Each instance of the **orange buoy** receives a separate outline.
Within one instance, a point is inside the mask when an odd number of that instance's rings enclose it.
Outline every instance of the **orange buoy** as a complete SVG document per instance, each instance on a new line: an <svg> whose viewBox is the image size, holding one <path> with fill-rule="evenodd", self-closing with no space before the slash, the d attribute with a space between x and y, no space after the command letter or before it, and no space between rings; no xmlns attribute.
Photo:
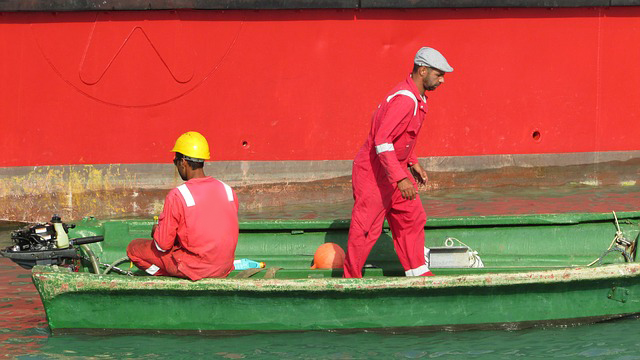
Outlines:
<svg viewBox="0 0 640 360"><path fill-rule="evenodd" d="M314 258L314 263L311 269L323 269L342 268L344 263L345 253L342 248L338 245L334 243L325 243L318 247L315 253Z"/></svg>

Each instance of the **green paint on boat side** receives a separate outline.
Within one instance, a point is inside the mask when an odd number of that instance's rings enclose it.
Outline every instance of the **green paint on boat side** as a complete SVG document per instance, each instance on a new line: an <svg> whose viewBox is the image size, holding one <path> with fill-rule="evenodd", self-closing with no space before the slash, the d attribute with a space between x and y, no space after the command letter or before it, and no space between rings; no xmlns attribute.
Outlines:
<svg viewBox="0 0 640 360"><path fill-rule="evenodd" d="M230 331L252 330L273 331L445 326L570 319L590 317L614 317L618 314L640 312L640 264L629 264L589 268L556 270L511 274L491 274L418 278L256 280L208 279L195 282L169 278L124 277L66 273L40 268L34 270L34 281L42 295L51 330L71 328L156 329ZM613 301L608 296L614 287L627 289L627 302Z"/></svg>
<svg viewBox="0 0 640 360"><path fill-rule="evenodd" d="M435 277L405 277L395 254L390 234L386 229L370 255L363 279L342 279L342 269L313 270L309 269L315 248L324 242L334 242L346 248L348 221L266 221L242 223L236 256L266 261L268 267L282 267L273 279L263 279L264 271L248 279L227 278L192 281L167 277L100 275L85 272L75 273L53 266L38 266L33 269L33 280L42 298L50 327L56 333L71 329L102 329L172 331L280 331L373 329L377 328L468 327L496 324L571 322L576 323L608 319L640 312L640 263L625 263L619 252L603 257L603 266L585 266L605 253L616 233L617 227L612 213L596 214L544 214L520 216L488 216L429 219L426 228L426 246L442 246L445 239L456 238L478 251L486 268L434 268ZM124 249L132 238L148 237L153 221L136 219L107 221L88 218L79 222L71 233L72 237L105 235L105 242L89 244L103 262L109 263L124 256ZM640 236L640 212L617 213L619 224L625 237L632 241Z"/></svg>
<svg viewBox="0 0 640 360"><path fill-rule="evenodd" d="M98 275L87 273L73 273L66 270L62 271L46 266L38 266L34 268L32 276L38 288L44 295L45 300L68 292L91 291L169 290L200 291L248 291L261 292L284 291L299 291L322 292L326 291L349 292L398 289L416 289L428 288L433 289L463 287L519 285L524 284L541 284L610 279L640 276L640 264L633 263L598 267L586 267L512 273L467 274L459 276L454 275L431 277L384 277L353 279L336 278L268 279L235 279L231 278L213 279L204 279L196 281L167 277L136 276L130 277L118 275ZM308 270L306 274L311 274L314 270Z"/></svg>
<svg viewBox="0 0 640 360"><path fill-rule="evenodd" d="M437 227L482 226L498 225L502 226L513 225L551 225L574 224L597 221L614 221L613 213L565 213L561 214L534 214L475 216L439 218L428 218L425 229ZM348 229L351 221L347 219L339 219L337 220L289 220L245 221L240 223L240 231L263 230L267 231L284 230L329 230ZM123 219L118 221L126 222L132 230L147 231L153 224L152 220L135 220ZM94 218L83 218L80 223L87 227L99 227L108 222L114 222L114 220L101 220ZM615 214L619 220L640 219L640 212L620 212ZM389 229L386 221L385 228Z"/></svg>
<svg viewBox="0 0 640 360"><path fill-rule="evenodd" d="M426 225L426 245L430 247L443 246L446 238L456 238L480 253L487 266L495 267L516 266L570 266L585 265L602 255L615 235L617 230L612 213L592 214L550 214L519 216L484 216L460 218L431 218ZM332 242L342 246L346 251L348 226L349 222L344 220L328 221L263 221L242 223L236 254L237 258L249 258L266 262L268 267L280 267L286 269L304 269L310 267L315 250L323 243ZM70 233L71 238L104 234L106 241L89 245L99 258L105 262L110 263L126 255L124 249L133 238L148 238L153 222L149 220L124 220L106 221L88 218L81 221ZM386 228L371 252L369 263L383 270L384 275L402 275L403 270L395 254L390 232ZM640 233L640 229L637 224L640 219L640 211L616 214L626 237L633 241ZM615 260L611 254L610 261L622 261ZM334 277L342 275L335 272Z"/></svg>

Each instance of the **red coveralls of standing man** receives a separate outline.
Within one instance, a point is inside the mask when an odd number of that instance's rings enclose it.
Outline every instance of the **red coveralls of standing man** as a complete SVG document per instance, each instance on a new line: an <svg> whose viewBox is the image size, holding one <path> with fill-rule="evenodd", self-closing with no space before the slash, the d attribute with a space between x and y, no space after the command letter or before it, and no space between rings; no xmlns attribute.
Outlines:
<svg viewBox="0 0 640 360"><path fill-rule="evenodd" d="M204 160L210 158L208 143L202 135L196 132L187 132L179 137L172 151L175 152L174 164L185 183L171 190L167 196L157 225L152 228L152 239L135 239L128 246L127 255L136 266L151 275L180 277L195 280L212 277L226 277L234 268L233 262L239 233L238 218L238 200L233 190L225 183L205 175L203 170Z"/></svg>
<svg viewBox="0 0 640 360"><path fill-rule="evenodd" d="M416 140L422 126L427 110L425 92L434 90L443 83L445 73L454 71L442 54L433 48L423 47L416 53L412 73L388 94L373 115L370 133L365 143L358 153L353 163L352 180L355 204L353 208L348 240L348 247L344 267L344 278L362 278L362 269L371 250L381 234L385 216L392 231L395 250L407 276L433 276L425 261L424 252L426 215L417 192L417 183L426 184L427 174L418 162L414 151Z"/></svg>

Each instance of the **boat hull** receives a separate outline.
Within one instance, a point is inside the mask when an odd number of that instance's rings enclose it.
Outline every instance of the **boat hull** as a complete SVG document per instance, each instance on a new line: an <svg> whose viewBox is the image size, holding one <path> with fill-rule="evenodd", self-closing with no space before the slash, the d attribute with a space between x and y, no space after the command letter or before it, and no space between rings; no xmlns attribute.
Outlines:
<svg viewBox="0 0 640 360"><path fill-rule="evenodd" d="M579 324L615 318L640 312L640 264L620 264L606 266L519 272L413 278L384 277L359 279L314 278L298 279L206 279L196 282L172 278L152 277L130 277L67 272L49 267L34 267L33 279L41 295L53 333L102 331L204 331L209 332L278 331L393 329L500 327L515 328L537 324Z"/></svg>
<svg viewBox="0 0 640 360"><path fill-rule="evenodd" d="M105 241L86 245L81 251L80 272L73 272L66 266L35 266L31 275L43 302L49 325L54 334L77 331L142 332L232 332L333 330L340 331L422 329L515 328L541 324L580 324L640 313L640 264L635 263L635 252L631 246L623 253L614 251L612 239L622 237L635 244L640 236L640 213L577 213L430 218L425 226L427 247L445 249L443 242L470 248L478 253L485 267L473 267L476 262L436 265L434 257L431 268L435 277L405 277L394 250L391 235L386 227L367 260L363 279L344 279L341 269L310 269L315 250L324 243L334 243L346 248L349 220L281 220L241 222L236 257L266 262L268 268L247 278L239 278L240 271L233 271L228 278L193 281L175 278L147 276L139 270L132 276L114 274L109 264L127 270L127 264L120 265L127 244L134 238L148 237L154 221L143 219L101 220L93 218L82 219L69 233L70 239L101 235ZM88 256L96 256L103 267L96 275Z"/></svg>

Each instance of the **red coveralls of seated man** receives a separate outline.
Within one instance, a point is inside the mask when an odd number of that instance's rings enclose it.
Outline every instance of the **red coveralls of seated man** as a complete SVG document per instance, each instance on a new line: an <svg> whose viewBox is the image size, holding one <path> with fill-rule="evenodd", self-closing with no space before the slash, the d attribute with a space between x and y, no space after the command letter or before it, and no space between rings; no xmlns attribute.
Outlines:
<svg viewBox="0 0 640 360"><path fill-rule="evenodd" d="M418 161L414 151L415 145L427 111L425 92L434 90L443 83L445 73L454 71L443 56L435 49L424 47L415 55L413 71L408 77L389 92L374 114L369 136L354 160L352 174L352 184L355 203L352 213L346 258L344 264L344 278L362 278L362 269L371 250L381 234L384 221L386 216L393 236L394 247L407 276L433 276L426 263L424 253L426 215L417 191L416 181L421 184L427 184L427 174Z"/></svg>
<svg viewBox="0 0 640 360"><path fill-rule="evenodd" d="M175 152L174 164L185 183L171 190L166 197L163 209L158 222L152 229L152 239L135 239L128 246L127 255L136 266L151 275L160 276L171 276L196 280L213 277L226 277L234 268L233 262L239 233L237 196L230 186L203 173L204 161L210 158L209 146L205 138L197 132L187 132L179 137L172 151Z"/></svg>

